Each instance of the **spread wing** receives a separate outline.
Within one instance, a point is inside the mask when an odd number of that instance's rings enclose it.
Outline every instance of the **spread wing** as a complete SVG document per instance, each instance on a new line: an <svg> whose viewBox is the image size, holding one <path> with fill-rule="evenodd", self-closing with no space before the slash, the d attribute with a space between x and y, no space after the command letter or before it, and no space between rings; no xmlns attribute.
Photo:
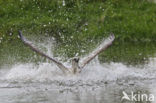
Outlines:
<svg viewBox="0 0 156 103"><path fill-rule="evenodd" d="M99 54L103 51L106 50L110 45L111 47L111 45L115 38L114 34L111 34L108 38L103 41L98 47L89 54L89 56L87 56L83 61L82 59L80 67L82 68L87 64Z"/></svg>
<svg viewBox="0 0 156 103"><path fill-rule="evenodd" d="M51 57L45 54L36 48L32 46L32 44L27 41L22 34L22 33L20 30L19 33L20 38L26 46L27 46L35 52L39 54L44 57L45 57L50 60L54 62L64 73L67 71L69 71L67 67L65 67L62 63Z"/></svg>

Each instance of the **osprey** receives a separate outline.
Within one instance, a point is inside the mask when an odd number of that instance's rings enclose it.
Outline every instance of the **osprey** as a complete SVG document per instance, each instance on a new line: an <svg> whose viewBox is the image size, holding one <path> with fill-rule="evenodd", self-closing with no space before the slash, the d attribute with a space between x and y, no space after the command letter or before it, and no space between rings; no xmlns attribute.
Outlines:
<svg viewBox="0 0 156 103"><path fill-rule="evenodd" d="M82 59L81 63L79 63L80 59L78 57L74 57L72 60L72 64L71 68L69 68L64 65L60 62L54 58L47 55L36 48L23 37L25 36L23 36L21 31L19 31L19 36L23 43L35 52L48 59L52 61L61 69L63 73L67 74L71 73L69 74L76 74L81 72L82 70L86 65L87 64L99 54L103 51L107 49L110 45L111 47L111 45L115 38L114 34L112 34L106 39L94 50L83 60Z"/></svg>

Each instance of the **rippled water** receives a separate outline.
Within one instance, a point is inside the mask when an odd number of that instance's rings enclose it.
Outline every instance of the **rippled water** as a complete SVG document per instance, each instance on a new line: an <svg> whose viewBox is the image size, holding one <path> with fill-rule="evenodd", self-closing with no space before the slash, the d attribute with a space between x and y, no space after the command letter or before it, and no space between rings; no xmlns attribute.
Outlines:
<svg viewBox="0 0 156 103"><path fill-rule="evenodd" d="M10 67L2 67L0 70L0 103L81 103L110 103L131 102L129 101L121 101L121 97L123 96L122 92L125 91L129 93L132 91L136 92L140 91L143 93L152 94L156 95L155 83L156 79L156 58L151 58L149 62L143 66L127 66L121 63L108 63L100 64L96 58L92 63L91 63L83 70L81 74L77 75L64 75L54 64L48 63L41 63L37 65L29 63L25 64L17 64ZM139 103L146 103L146 101L142 101L144 102Z"/></svg>

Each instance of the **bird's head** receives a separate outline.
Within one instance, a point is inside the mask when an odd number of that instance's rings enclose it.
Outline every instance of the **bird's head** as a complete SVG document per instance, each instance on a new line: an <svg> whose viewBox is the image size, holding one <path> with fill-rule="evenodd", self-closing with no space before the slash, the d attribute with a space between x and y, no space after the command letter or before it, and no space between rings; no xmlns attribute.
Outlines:
<svg viewBox="0 0 156 103"><path fill-rule="evenodd" d="M74 57L72 60L72 62L78 63L79 61L79 57Z"/></svg>

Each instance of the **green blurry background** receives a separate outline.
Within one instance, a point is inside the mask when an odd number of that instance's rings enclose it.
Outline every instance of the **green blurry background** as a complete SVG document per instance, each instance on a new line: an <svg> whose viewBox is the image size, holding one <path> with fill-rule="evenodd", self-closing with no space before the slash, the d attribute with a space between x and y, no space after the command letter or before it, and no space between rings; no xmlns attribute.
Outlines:
<svg viewBox="0 0 156 103"><path fill-rule="evenodd" d="M55 57L63 57L62 61L64 61L78 54L78 56L82 56L86 54L92 50L99 44L101 40L108 36L110 33L114 33L116 37L115 41L111 47L106 51L100 54L99 59L102 62L122 62L126 64L138 64L147 62L149 58L155 56L156 46L156 3L145 0L0 0L0 66L5 65L9 65L18 62L34 62L36 63L41 62L46 60L33 52L27 47L25 47L18 37L18 30L22 30L24 36L26 37L36 45L43 42L50 40L52 40L48 38L55 38L55 44L52 50ZM38 48L45 52L48 50L39 44ZM53 43L52 41L47 43Z"/></svg>

